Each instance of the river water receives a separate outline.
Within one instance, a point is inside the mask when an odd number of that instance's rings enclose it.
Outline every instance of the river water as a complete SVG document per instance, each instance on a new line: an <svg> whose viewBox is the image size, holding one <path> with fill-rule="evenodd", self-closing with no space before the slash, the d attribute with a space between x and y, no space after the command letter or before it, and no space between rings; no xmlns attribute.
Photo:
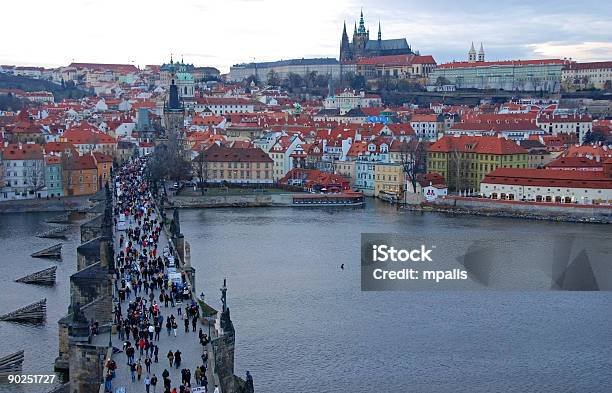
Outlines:
<svg viewBox="0 0 612 393"><path fill-rule="evenodd" d="M254 377L256 391L268 393L309 392L525 392L529 391L608 392L612 382L612 292L473 292L361 292L360 287L360 234L366 232L415 234L432 237L482 238L502 242L508 238L541 239L542 247L550 246L555 234L574 235L610 245L612 227L595 225L540 222L499 218L455 217L431 213L399 212L387 205L369 201L366 208L357 210L277 209L273 208L181 210L181 229L191 246L191 259L196 271L196 286L213 306L220 307L220 289L224 276L228 278L228 302L236 329L236 374L243 376L248 369ZM529 259L531 250L525 249L523 257ZM346 270L338 269L343 262Z"/></svg>
<svg viewBox="0 0 612 393"><path fill-rule="evenodd" d="M45 213L0 214L0 300L0 315L44 298L47 298L47 320L45 325L37 326L7 322L0 322L0 356L20 350L25 350L25 359L23 365L23 374L54 374L54 361L58 354L58 320L67 313L69 302L69 276L76 271L76 249L80 242L80 235L78 224L73 224L66 233L67 240L39 238L35 235L56 225L46 224L45 220L55 217L60 213ZM53 266L57 265L56 278L56 285L51 287L18 283L13 281L27 274ZM62 261L39 258L31 258L30 254L60 242L63 243ZM38 393L48 391L51 386L37 385L14 385L0 384L0 392L34 392Z"/></svg>
<svg viewBox="0 0 612 393"><path fill-rule="evenodd" d="M612 235L610 226L539 222L508 219L465 217L399 212L390 206L369 201L366 209L329 211L273 208L181 210L181 229L190 243L192 262L197 270L197 289L204 291L209 302L220 308L220 287L224 277L228 278L228 300L236 330L236 373L243 376L247 369L254 375L256 391L265 393L320 392L445 392L542 391L605 392L612 383L612 293L588 292L364 292L360 291L359 251L361 232L404 233L433 237L482 238L503 241L511 237L542 240L542 247L550 246L554 234L575 235L609 245ZM57 320L66 314L69 300L69 277L76 269L76 248L79 243L78 225L72 227L64 244L62 261L31 258L30 254L57 242L53 239L41 239L34 236L49 226L43 222L58 213L0 214L0 314L47 297L47 323L41 327L0 322L0 355L25 349L24 374L53 374L53 363L58 351ZM57 285L48 287L15 283L13 279L57 264ZM48 386L0 385L0 392L46 392ZM345 262L346 270L338 269Z"/></svg>

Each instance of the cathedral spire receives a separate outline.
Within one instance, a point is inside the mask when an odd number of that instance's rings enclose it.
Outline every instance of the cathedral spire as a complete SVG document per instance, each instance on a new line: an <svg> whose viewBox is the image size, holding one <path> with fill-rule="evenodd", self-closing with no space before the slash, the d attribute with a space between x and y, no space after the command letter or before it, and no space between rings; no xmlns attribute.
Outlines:
<svg viewBox="0 0 612 393"><path fill-rule="evenodd" d="M359 24L358 33L363 34L367 33L366 32L364 20L363 13L362 9L361 11Z"/></svg>
<svg viewBox="0 0 612 393"><path fill-rule="evenodd" d="M357 22L355 22L354 29L354 35L358 34L357 33Z"/></svg>
<svg viewBox="0 0 612 393"><path fill-rule="evenodd" d="M484 62L485 60L485 54L482 42L480 44L480 48L478 54L478 62Z"/></svg>
<svg viewBox="0 0 612 393"><path fill-rule="evenodd" d="M378 33L378 37L377 37L379 41L382 40L381 28L381 24L379 20Z"/></svg>

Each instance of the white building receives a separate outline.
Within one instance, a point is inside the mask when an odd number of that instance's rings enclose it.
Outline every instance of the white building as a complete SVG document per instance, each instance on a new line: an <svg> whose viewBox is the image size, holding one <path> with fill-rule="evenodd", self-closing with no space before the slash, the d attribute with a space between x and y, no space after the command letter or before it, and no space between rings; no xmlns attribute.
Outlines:
<svg viewBox="0 0 612 393"><path fill-rule="evenodd" d="M564 87L589 88L603 89L608 88L612 88L612 61L606 62L574 63L571 63L564 67L562 71L562 81Z"/></svg>
<svg viewBox="0 0 612 393"><path fill-rule="evenodd" d="M541 114L536 120L536 125L543 130L552 135L565 134L574 134L578 135L580 143L582 143L585 135L592 130L592 117L587 114Z"/></svg>
<svg viewBox="0 0 612 393"><path fill-rule="evenodd" d="M444 130L444 123L443 119L439 119L438 115L432 114L416 114L411 117L410 123L418 138L426 139L431 140L436 140L438 137L438 133L442 133Z"/></svg>
<svg viewBox="0 0 612 393"><path fill-rule="evenodd" d="M250 113L254 112L254 103L249 100L241 98L230 98L208 97L204 97L200 98L196 98L196 103L193 110L197 113L203 112L208 108L216 115L222 115L234 113Z"/></svg>
<svg viewBox="0 0 612 393"><path fill-rule="evenodd" d="M41 198L46 197L45 182L44 160L43 151L41 145L35 144L5 144L1 151L4 179L4 185L0 191L0 200L23 199Z"/></svg>
<svg viewBox="0 0 612 393"><path fill-rule="evenodd" d="M480 185L480 192L484 197L493 199L555 203L574 203L581 204L604 203L612 203L612 159L608 159L604 164L604 171L571 171L548 169L499 168L486 175Z"/></svg>
<svg viewBox="0 0 612 393"><path fill-rule="evenodd" d="M324 101L324 109L339 109L342 116L352 109L366 107L378 107L382 106L382 100L379 95L367 94L362 91L358 93L353 90L346 89L342 92L333 96L327 97Z"/></svg>

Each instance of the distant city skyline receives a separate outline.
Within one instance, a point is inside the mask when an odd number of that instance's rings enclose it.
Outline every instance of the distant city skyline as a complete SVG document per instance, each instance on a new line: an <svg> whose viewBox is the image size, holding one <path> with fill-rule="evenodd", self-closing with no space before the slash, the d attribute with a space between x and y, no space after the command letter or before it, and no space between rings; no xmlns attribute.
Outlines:
<svg viewBox="0 0 612 393"><path fill-rule="evenodd" d="M0 64L8 64L51 67L63 66L73 62L124 63L142 66L167 62L172 52L175 59L202 66L215 66L225 73L232 64L255 61L268 61L295 58L330 57L338 58L342 26L345 20L350 37L362 8L371 39L375 39L380 20L383 38L406 38L413 49L434 57L438 63L465 59L472 40L477 48L482 41L488 60L548 58L572 58L578 61L612 60L612 3L590 0L578 2L542 0L536 4L522 1L508 1L503 4L478 0L462 1L439 0L435 5L414 1L335 0L331 1L313 0L295 5L282 0L238 0L210 1L186 0L177 5L159 1L55 1L23 0L2 5L4 15L8 16L0 28L4 38Z"/></svg>

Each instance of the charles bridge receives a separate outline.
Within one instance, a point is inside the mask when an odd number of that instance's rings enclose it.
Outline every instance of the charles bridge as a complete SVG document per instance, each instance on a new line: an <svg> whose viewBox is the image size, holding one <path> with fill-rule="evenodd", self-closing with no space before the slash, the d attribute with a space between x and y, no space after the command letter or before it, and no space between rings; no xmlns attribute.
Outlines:
<svg viewBox="0 0 612 393"><path fill-rule="evenodd" d="M77 272L70 277L70 298L68 314L59 320L59 353L55 363L55 369L67 375L68 382L52 391L56 393L104 393L105 361L112 357L119 366L112 384L116 392L125 387L125 392L144 391L141 381L135 383L131 381L122 348L123 343L119 340L114 323L113 309L118 303L114 273L118 236L113 227L113 196L108 184L98 205L89 210L91 219L80 226L81 244L77 249ZM180 230L178 209L174 209L170 220L161 204L157 203L160 209L155 211L165 224L159 240L159 248L168 247L185 279L185 283L191 290L191 297L198 300L200 312L199 322L203 332L208 333L211 339L205 348L208 355L207 376L211 392L216 384L222 393L253 393L253 380L246 381L234 375L235 332L227 302L227 287L225 281L221 290L223 307L220 312L208 305L197 294L195 283L195 269L191 266L189 245ZM201 364L202 347L197 338L197 333L185 333L158 341L161 363L152 365L152 371L161 380L162 364L166 365L165 357L166 351L179 349L183 352L183 364L190 368ZM178 370L166 366L173 382L180 381ZM98 323L98 333L93 335L91 329L93 322Z"/></svg>

